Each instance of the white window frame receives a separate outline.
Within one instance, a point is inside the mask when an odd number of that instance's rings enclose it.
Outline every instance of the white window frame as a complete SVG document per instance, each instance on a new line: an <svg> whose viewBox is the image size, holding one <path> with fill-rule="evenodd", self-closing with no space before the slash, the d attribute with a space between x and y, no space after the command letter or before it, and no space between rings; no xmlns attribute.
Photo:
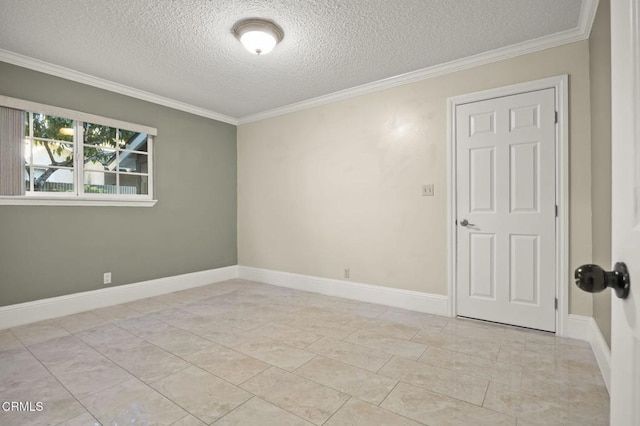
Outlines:
<svg viewBox="0 0 640 426"><path fill-rule="evenodd" d="M34 192L28 191L25 195L11 196L0 196L0 205L45 205L68 206L114 206L153 207L158 202L154 198L154 174L153 143L154 137L158 135L156 128L90 114L77 111L0 95L0 106L31 112L55 116L74 120L74 153L74 193ZM147 149L148 161L148 194L97 194L84 192L84 168L80 166L83 161L83 141L80 136L85 122L112 127L118 129L146 133L148 137Z"/></svg>

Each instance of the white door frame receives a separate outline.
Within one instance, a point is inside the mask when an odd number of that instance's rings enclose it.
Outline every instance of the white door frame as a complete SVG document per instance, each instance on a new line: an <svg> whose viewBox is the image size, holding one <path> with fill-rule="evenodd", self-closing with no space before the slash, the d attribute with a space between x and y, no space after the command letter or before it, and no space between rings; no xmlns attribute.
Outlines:
<svg viewBox="0 0 640 426"><path fill-rule="evenodd" d="M458 105L539 90L554 88L556 107L558 114L558 124L556 128L556 203L558 207L558 215L556 219L556 294L558 301L558 308L556 312L556 335L566 336L569 311L569 143L568 74L472 93L448 98L447 131L447 160L448 164L447 181L448 209L447 216L448 268L448 292L449 298L448 315L457 316L457 231L456 220L457 216L456 195L457 182L456 139L456 109Z"/></svg>

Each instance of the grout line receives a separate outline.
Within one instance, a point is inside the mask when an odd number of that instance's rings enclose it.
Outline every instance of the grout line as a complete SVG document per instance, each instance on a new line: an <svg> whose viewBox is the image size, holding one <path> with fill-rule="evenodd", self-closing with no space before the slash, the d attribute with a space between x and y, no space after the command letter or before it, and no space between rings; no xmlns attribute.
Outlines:
<svg viewBox="0 0 640 426"><path fill-rule="evenodd" d="M378 404L377 406L380 407L382 404L388 397L396 388L400 382L400 380L392 379L397 381L396 382L396 383L391 389Z"/></svg>

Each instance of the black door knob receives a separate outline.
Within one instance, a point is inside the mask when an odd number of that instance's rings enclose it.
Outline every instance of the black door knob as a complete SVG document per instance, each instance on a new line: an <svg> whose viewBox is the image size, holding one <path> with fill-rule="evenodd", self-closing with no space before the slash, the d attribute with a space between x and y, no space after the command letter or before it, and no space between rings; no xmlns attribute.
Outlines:
<svg viewBox="0 0 640 426"><path fill-rule="evenodd" d="M591 264L583 265L575 270L575 281L577 286L583 290L592 293L600 292L609 287L613 289L618 297L624 299L628 296L630 285L630 277L626 266L623 262L619 262L614 265L614 270L609 272L603 270L600 266Z"/></svg>

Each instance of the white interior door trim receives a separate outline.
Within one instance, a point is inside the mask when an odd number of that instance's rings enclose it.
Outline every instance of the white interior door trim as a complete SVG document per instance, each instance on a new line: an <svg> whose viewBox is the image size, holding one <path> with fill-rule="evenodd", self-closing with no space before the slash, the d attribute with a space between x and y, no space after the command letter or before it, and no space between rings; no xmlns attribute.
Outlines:
<svg viewBox="0 0 640 426"><path fill-rule="evenodd" d="M558 115L558 124L556 128L556 200L558 207L558 216L556 220L556 296L558 300L558 309L556 313L556 335L566 336L569 316L569 144L568 74L482 91L448 98L447 131L447 191L448 201L447 224L448 262L447 260L449 307L448 312L450 316L456 316L457 253L456 230L455 220L457 216L456 195L457 184L456 179L457 174L456 151L456 107L462 104L545 89L554 88Z"/></svg>

